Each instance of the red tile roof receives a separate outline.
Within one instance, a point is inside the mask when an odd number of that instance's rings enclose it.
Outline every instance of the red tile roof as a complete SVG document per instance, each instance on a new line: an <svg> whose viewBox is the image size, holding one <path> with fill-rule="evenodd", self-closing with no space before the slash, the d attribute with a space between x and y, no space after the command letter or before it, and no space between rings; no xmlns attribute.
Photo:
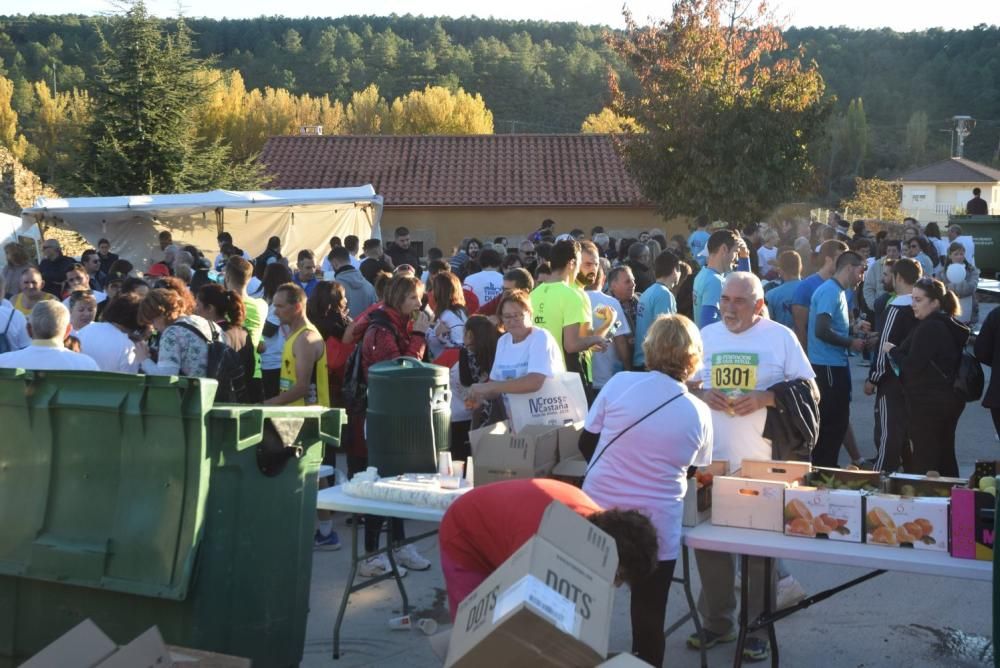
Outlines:
<svg viewBox="0 0 1000 668"><path fill-rule="evenodd" d="M269 138L260 158L273 180L268 187L279 189L342 187L371 183L389 206L511 207L516 206L602 207L649 207L615 150L611 136L591 134L567 135L526 135L508 134L460 136L282 136Z"/></svg>
<svg viewBox="0 0 1000 668"><path fill-rule="evenodd" d="M1000 170L989 167L964 158L950 158L925 167L915 169L900 176L898 181L907 182L969 183L994 183L1000 181Z"/></svg>

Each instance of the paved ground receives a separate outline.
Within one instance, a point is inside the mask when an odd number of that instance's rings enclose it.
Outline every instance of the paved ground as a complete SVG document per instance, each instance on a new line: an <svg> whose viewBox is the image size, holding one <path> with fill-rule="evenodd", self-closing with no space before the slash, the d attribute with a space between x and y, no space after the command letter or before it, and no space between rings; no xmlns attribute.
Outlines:
<svg viewBox="0 0 1000 668"><path fill-rule="evenodd" d="M800 612L777 624L783 665L864 668L911 666L915 668L941 666L958 668L992 665L991 618L991 595L989 585L953 579L889 573ZM348 550L315 554L311 609L303 667L310 668L374 666L440 667L424 636L418 632L389 632L386 620L399 614L399 596L392 582L353 595L342 631L342 655L340 661L332 661L332 626L346 578ZM988 412L976 404L970 404L963 415L958 430L958 454L963 475L970 472L975 459L999 458L1000 450ZM447 622L447 607L438 563L436 539L425 540L418 547L435 565L429 572L409 574L404 580L417 616ZM792 562L788 566L808 592L819 591L864 573L859 569ZM865 456L872 456L872 400L861 392L866 369L855 367L852 423ZM611 640L611 651L629 650L631 634L628 613L628 589L623 587L617 594ZM668 639L665 666L698 666L698 654L684 648L684 637L694 630L690 623ZM713 666L730 665L733 657L732 644L711 649L708 662ZM683 615L684 596L680 586L673 587L668 608L668 620ZM345 539L350 533L339 516L338 528ZM425 526L412 522L408 529L418 531Z"/></svg>

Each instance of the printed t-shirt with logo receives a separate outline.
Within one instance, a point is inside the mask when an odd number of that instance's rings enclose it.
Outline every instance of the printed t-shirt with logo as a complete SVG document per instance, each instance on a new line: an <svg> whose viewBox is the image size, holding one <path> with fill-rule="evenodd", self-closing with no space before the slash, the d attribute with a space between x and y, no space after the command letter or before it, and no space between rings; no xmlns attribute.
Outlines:
<svg viewBox="0 0 1000 668"><path fill-rule="evenodd" d="M590 352L566 353L563 344L563 329L567 326L591 322L591 309L590 302L583 290L568 285L562 282L542 283L532 291L530 296L533 310L534 325L545 329L551 334L565 357L566 370L581 373L586 380L590 380Z"/></svg>
<svg viewBox="0 0 1000 668"><path fill-rule="evenodd" d="M547 377L552 377L566 370L561 351L549 331L534 326L531 331L523 341L516 343L508 332L499 338L493 366L489 378L495 381L503 381L516 379L531 373L539 373Z"/></svg>
<svg viewBox="0 0 1000 668"><path fill-rule="evenodd" d="M794 333L787 328L763 317L746 331L736 334L729 331L723 322L714 323L701 330L704 352L700 376L704 389L715 388L735 398L754 390L765 390L780 382L796 379L813 379L815 374ZM745 416L730 415L724 411L712 410L714 438L714 459L729 460L731 469L739 468L743 459L771 459L771 443L762 437L768 409L763 408Z"/></svg>
<svg viewBox="0 0 1000 668"><path fill-rule="evenodd" d="M480 304L484 304L499 296L503 289L503 275L497 271L489 270L484 270L468 276L464 279L463 287L471 290L476 296Z"/></svg>

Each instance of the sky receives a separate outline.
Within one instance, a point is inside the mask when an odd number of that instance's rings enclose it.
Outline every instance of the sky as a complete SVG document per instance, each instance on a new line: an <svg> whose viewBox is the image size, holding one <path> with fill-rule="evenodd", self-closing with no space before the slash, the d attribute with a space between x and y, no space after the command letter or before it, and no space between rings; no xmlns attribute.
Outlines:
<svg viewBox="0 0 1000 668"><path fill-rule="evenodd" d="M157 16L175 16L180 6L187 17L243 18L280 14L286 16L339 16L352 14L385 15L390 13L456 17L470 15L508 19L528 19L554 21L573 21L622 27L621 0L602 0L598 2L580 2L576 0L507 0L501 3L464 0L370 0L354 5L326 0L298 0L288 5L278 4L270 0L147 0L147 5ZM817 0L772 0L771 5L788 26L845 26L855 28L889 28L902 32L938 27L949 29L967 29L979 24L1000 25L1000 2L996 0L962 0L960 12L948 2L916 2L912 0L839 0L832 2ZM90 14L115 13L115 4L108 0L47 0L43 5L46 14L77 13ZM669 12L669 0L626 0L637 19L660 18ZM27 14L39 11L37 0L5 0L0 7L0 14Z"/></svg>

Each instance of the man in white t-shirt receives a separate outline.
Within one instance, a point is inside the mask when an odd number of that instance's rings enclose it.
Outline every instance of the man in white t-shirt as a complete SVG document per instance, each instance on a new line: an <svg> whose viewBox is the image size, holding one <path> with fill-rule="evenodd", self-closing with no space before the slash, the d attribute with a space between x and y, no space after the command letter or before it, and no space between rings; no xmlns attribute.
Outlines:
<svg viewBox="0 0 1000 668"><path fill-rule="evenodd" d="M588 245L581 250L581 262L577 279L586 286L585 291L590 301L593 314L592 325L595 330L601 327L604 321L597 312L598 307L604 305L614 313L614 324L607 334L613 344L591 354L592 384L595 391L599 390L618 372L631 369L632 348L630 342L632 332L620 303L616 298L601 291L605 281L605 276L598 253L593 245Z"/></svg>
<svg viewBox="0 0 1000 668"><path fill-rule="evenodd" d="M499 253L491 248L481 251L478 260L481 267L481 271L471 274L465 278L463 287L472 291L478 299L480 304L485 304L501 294L503 290L503 276L499 271L502 260Z"/></svg>
<svg viewBox="0 0 1000 668"><path fill-rule="evenodd" d="M725 279L720 302L721 321L706 326L701 332L703 341L702 398L711 408L714 438L713 459L729 461L731 469L739 469L744 459L772 459L771 443L763 437L768 407L775 406L775 394L768 389L779 383L801 379L812 380L815 374L794 332L782 325L763 316L764 292L759 278L750 272L734 272ZM733 590L737 565L736 555L696 550L696 559L702 582L699 610L708 646L736 639L736 601ZM744 573L750 588L749 618L754 619L761 612L764 559L750 558L750 574ZM743 658L762 661L770 652L766 637L748 637ZM785 579L784 587L795 588L794 580ZM688 639L689 645L698 646L696 634Z"/></svg>
<svg viewBox="0 0 1000 668"><path fill-rule="evenodd" d="M27 331L27 321L24 315L14 307L12 303L3 297L6 286L3 275L0 273L0 349L10 352L22 349L30 345L31 341Z"/></svg>
<svg viewBox="0 0 1000 668"><path fill-rule="evenodd" d="M0 354L0 368L20 368L30 370L46 370L50 371L71 370L99 371L96 362L89 356L66 349L63 342L70 332L70 315L68 309L55 299L36 303L29 318L29 327L32 340L29 346L21 350Z"/></svg>

